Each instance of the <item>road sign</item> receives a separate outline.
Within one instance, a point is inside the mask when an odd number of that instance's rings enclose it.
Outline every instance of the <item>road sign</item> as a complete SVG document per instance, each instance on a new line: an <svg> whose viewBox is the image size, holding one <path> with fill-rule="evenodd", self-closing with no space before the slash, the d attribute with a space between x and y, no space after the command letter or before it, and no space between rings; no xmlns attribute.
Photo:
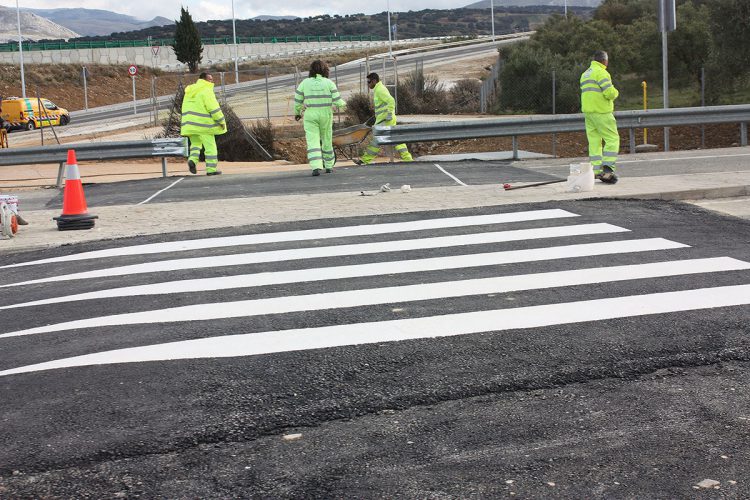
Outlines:
<svg viewBox="0 0 750 500"><path fill-rule="evenodd" d="M128 74L133 77L137 75L138 71L138 70L137 66L133 65L130 65L128 69Z"/></svg>

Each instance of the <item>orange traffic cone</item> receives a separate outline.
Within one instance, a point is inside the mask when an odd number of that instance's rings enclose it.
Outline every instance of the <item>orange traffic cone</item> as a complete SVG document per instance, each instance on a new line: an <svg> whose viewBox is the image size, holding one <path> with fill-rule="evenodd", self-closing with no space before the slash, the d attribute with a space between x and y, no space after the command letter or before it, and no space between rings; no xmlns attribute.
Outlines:
<svg viewBox="0 0 750 500"><path fill-rule="evenodd" d="M66 168L66 178L63 197L63 207L61 216L52 218L57 221L58 230L82 230L94 228L94 219L98 218L97 216L88 214L83 188L78 168L75 151L71 149L68 152Z"/></svg>

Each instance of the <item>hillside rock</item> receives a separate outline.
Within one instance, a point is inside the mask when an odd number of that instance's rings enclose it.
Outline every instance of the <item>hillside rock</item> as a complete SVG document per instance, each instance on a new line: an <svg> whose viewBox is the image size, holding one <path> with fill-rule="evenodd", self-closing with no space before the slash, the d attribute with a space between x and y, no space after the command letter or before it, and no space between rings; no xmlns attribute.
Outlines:
<svg viewBox="0 0 750 500"><path fill-rule="evenodd" d="M20 13L21 23L21 33L24 40L65 39L76 38L81 35L73 31L36 14L22 9ZM17 21L17 14L16 9L0 6L0 43L5 43L11 41L17 42L18 38Z"/></svg>
<svg viewBox="0 0 750 500"><path fill-rule="evenodd" d="M152 27L174 24L173 20L159 16L149 21L140 20L134 17L105 10L80 8L60 8L58 9L27 9L28 11L44 17L58 24L76 32L83 36L105 36L114 33L134 31Z"/></svg>

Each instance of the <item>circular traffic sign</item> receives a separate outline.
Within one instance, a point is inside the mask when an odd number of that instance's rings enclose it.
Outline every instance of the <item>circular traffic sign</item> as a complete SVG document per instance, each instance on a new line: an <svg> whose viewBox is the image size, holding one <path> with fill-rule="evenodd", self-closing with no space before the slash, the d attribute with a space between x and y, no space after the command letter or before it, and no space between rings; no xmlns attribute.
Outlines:
<svg viewBox="0 0 750 500"><path fill-rule="evenodd" d="M128 72L130 76L136 76L138 72L138 70L137 66L133 65L130 65L128 69Z"/></svg>

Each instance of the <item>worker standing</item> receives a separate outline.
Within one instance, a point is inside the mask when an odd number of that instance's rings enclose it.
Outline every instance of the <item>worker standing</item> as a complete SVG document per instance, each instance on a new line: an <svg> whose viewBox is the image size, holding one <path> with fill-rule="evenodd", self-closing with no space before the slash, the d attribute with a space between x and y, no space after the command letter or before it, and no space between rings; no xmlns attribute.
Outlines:
<svg viewBox="0 0 750 500"><path fill-rule="evenodd" d="M295 120L299 121L304 113L303 121L307 145L307 157L314 176L319 176L324 167L326 173L332 173L335 162L332 140L333 128L333 107L343 110L346 106L334 82L329 79L329 68L322 60L314 60L310 66L309 77L302 81L296 90L294 111L295 115Z"/></svg>
<svg viewBox="0 0 750 500"><path fill-rule="evenodd" d="M186 86L182 105L181 124L181 135L189 137L190 147L188 161L189 172L193 174L197 173L196 166L199 161L201 149L205 147L206 175L210 176L222 174L218 169L218 153L215 136L227 133L227 125L222 111L214 93L213 76L203 71L196 83Z"/></svg>
<svg viewBox="0 0 750 500"><path fill-rule="evenodd" d="M367 75L368 87L374 91L375 125L381 125L392 126L396 125L395 102L386 86L381 82L378 73L371 73ZM371 163L380 151L380 146L373 139L367 147L365 154L359 159L354 162L360 165ZM414 161L407 148L406 144L397 144L394 149L400 156L403 161Z"/></svg>
<svg viewBox="0 0 750 500"><path fill-rule="evenodd" d="M611 81L611 76L607 70L608 62L608 53L599 50L594 52L590 66L581 76L580 80L582 111L585 116L585 123L589 153L589 160L593 167L595 177L608 184L614 184L619 180L615 172L620 140L614 115L614 101L620 94Z"/></svg>

